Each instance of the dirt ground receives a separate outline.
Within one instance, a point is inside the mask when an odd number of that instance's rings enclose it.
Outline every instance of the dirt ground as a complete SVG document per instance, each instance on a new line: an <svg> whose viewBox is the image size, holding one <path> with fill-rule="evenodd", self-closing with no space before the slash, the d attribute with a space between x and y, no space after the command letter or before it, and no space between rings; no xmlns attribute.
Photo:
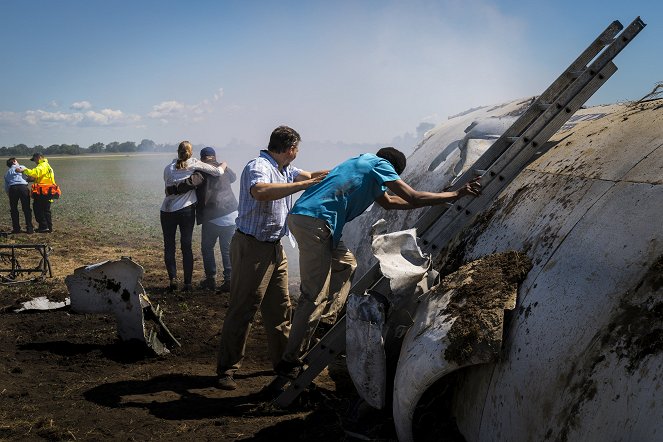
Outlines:
<svg viewBox="0 0 663 442"><path fill-rule="evenodd" d="M237 373L238 389L230 392L215 388L215 361L220 329L227 307L228 295L199 290L187 294L166 292L161 249L148 244L130 249L132 258L146 269L143 284L152 302L162 307L166 324L183 346L156 358L118 340L114 316L104 314L76 314L67 309L34 313L14 313L13 308L20 303L37 296L48 296L51 300L62 301L69 295L63 279L81 265L119 258L126 251L119 245L103 247L94 239L85 240L86 234L72 235L56 231L52 234L18 235L0 239L0 244L23 243L48 244L52 249L50 260L54 275L44 281L18 285L0 285L0 440L161 440L305 440L328 441L349 440L341 426L356 393L346 383L339 389L326 370L317 378L313 388L302 395L300 401L287 410L277 409L259 392L272 378L271 368L266 358L265 336L259 316L251 332L242 369ZM200 281L202 261L196 256L194 282ZM296 287L298 281L291 281L291 287Z"/></svg>

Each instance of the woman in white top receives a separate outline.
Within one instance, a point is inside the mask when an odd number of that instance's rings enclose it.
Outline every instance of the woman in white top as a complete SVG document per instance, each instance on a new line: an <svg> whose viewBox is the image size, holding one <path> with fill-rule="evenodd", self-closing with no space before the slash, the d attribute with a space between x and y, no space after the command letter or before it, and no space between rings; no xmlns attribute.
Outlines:
<svg viewBox="0 0 663 442"><path fill-rule="evenodd" d="M164 259L170 282L169 290L177 290L177 271L175 255L176 231L179 226L180 232L180 246L182 254L184 279L183 291L188 291L192 289L193 258L192 245L192 238L195 221L195 207L197 200L195 189L185 193L166 196L161 206L160 217L164 242ZM188 141L182 141L178 147L178 158L173 160L164 170L164 179L166 187L174 185L190 176L196 169L214 176L221 176L224 172L227 164L223 163L216 167L192 157L192 144Z"/></svg>

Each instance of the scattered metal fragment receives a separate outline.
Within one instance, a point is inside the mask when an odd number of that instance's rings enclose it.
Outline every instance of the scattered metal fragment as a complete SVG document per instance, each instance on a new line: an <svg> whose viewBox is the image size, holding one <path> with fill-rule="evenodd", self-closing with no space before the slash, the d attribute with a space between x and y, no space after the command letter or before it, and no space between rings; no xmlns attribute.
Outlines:
<svg viewBox="0 0 663 442"><path fill-rule="evenodd" d="M40 296L42 297L37 297L23 303L18 308L14 309L14 312L19 313L19 312L40 311L49 311L62 309L68 307L70 304L70 299L68 298L61 302L51 301L45 296Z"/></svg>
<svg viewBox="0 0 663 442"><path fill-rule="evenodd" d="M51 267L48 255L52 249L48 245L42 244L2 244L0 247L0 284L9 285L30 282L38 280L42 280L47 277L52 277ZM39 253L39 259L33 267L26 265L26 261L34 261L36 258L32 260L25 254L20 253L24 251L28 253L33 250ZM38 276L29 276L37 272Z"/></svg>
<svg viewBox="0 0 663 442"><path fill-rule="evenodd" d="M79 313L113 313L117 320L119 337L124 341L135 340L142 342L158 355L169 353L166 344L182 346L168 329L162 319L162 311L159 306L153 306L140 282L144 273L143 268L128 257L122 257L118 260L107 261L78 268L73 274L66 277L65 281L70 293L72 310Z"/></svg>

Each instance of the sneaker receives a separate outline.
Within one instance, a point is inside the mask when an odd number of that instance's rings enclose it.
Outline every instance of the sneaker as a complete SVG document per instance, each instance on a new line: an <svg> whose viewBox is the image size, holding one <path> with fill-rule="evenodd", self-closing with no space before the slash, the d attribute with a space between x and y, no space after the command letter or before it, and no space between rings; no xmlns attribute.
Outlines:
<svg viewBox="0 0 663 442"><path fill-rule="evenodd" d="M216 288L215 278L213 277L207 277L199 283L199 288L207 290L215 290Z"/></svg>
<svg viewBox="0 0 663 442"><path fill-rule="evenodd" d="M225 390L234 390L237 388L237 384L232 375L223 375L218 378L217 383L218 388Z"/></svg>
<svg viewBox="0 0 663 442"><path fill-rule="evenodd" d="M219 286L219 287L217 291L219 293L225 293L230 292L230 281L226 280Z"/></svg>

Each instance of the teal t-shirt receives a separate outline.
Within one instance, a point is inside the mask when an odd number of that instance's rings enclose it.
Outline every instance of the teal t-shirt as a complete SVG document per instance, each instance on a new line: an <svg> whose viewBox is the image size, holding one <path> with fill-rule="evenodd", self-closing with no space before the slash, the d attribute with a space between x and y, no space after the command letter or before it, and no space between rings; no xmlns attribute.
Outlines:
<svg viewBox="0 0 663 442"><path fill-rule="evenodd" d="M360 215L381 195L387 190L384 183L401 179L389 161L372 154L363 154L346 161L334 168L323 181L307 189L297 201L291 210L293 214L305 215L325 220L330 227L333 234L333 243L335 247L340 240L344 224Z"/></svg>

